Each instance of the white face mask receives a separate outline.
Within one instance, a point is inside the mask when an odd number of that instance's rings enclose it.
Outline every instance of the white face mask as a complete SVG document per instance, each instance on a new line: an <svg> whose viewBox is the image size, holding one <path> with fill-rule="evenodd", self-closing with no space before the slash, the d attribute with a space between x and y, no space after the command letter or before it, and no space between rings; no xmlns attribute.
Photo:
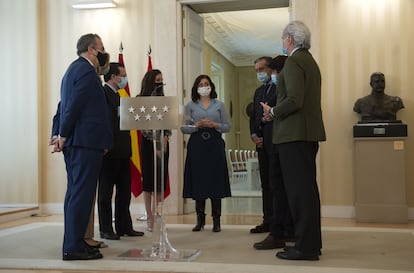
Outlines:
<svg viewBox="0 0 414 273"><path fill-rule="evenodd" d="M198 87L197 91L200 96L209 96L211 92L211 88L210 86L207 86L203 87Z"/></svg>

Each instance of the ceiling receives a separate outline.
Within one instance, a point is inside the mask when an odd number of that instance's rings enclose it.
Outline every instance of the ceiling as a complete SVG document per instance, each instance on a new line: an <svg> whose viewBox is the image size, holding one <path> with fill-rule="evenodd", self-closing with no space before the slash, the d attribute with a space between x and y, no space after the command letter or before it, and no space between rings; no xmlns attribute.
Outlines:
<svg viewBox="0 0 414 273"><path fill-rule="evenodd" d="M249 66L253 65L255 59L262 56L269 56L273 57L281 53L281 35L283 29L289 21L289 13L288 9L289 1L283 0L234 0L224 2L191 4L190 7L198 13L204 18L205 30L205 40L232 63L236 66Z"/></svg>

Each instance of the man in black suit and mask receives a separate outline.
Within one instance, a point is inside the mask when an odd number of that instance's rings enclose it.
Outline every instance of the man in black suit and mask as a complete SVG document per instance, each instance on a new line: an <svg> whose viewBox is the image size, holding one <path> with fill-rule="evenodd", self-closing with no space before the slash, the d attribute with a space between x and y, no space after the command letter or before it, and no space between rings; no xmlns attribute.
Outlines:
<svg viewBox="0 0 414 273"><path fill-rule="evenodd" d="M127 83L127 77L125 67L119 63L111 63L108 73L104 75L105 84L104 89L110 112L110 119L114 141L113 146L103 158L102 167L99 180L98 195L98 206L100 233L101 238L112 240L119 240L121 236L142 236L144 232L134 231L133 229L131 217L129 209L131 196L130 160L131 152L131 140L129 131L120 131L120 123L118 110L120 103L120 97L117 90L125 87ZM116 187L115 208L115 233L112 226L112 207L111 205L114 185Z"/></svg>

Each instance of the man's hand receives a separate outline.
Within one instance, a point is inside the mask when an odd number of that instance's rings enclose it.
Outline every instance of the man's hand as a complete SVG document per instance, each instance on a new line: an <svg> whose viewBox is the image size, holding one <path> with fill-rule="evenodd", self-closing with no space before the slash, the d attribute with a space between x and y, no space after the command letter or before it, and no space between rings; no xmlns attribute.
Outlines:
<svg viewBox="0 0 414 273"><path fill-rule="evenodd" d="M51 153L59 152L63 151L62 150L59 145L59 138L56 136L54 136L50 139L49 144L51 147L52 145L52 151ZM62 146L63 148L63 145Z"/></svg>
<svg viewBox="0 0 414 273"><path fill-rule="evenodd" d="M270 111L272 107L271 107L266 103L260 102L261 105L263 109L263 119L267 121L269 121L273 120L273 116L271 115Z"/></svg>
<svg viewBox="0 0 414 273"><path fill-rule="evenodd" d="M258 137L255 135L251 137L252 140L258 148L264 147L263 146L263 139L262 137Z"/></svg>

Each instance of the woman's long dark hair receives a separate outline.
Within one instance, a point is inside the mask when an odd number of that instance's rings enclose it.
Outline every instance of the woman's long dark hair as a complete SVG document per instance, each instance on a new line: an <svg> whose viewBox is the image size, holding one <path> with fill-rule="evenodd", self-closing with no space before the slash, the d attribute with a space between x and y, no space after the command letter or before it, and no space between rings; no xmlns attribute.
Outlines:
<svg viewBox="0 0 414 273"><path fill-rule="evenodd" d="M158 74L162 74L162 72L161 71L157 69L154 69L147 72L146 73L142 79L141 90L138 96L151 96L155 90L155 89L157 86L155 83L155 79Z"/></svg>
<svg viewBox="0 0 414 273"><path fill-rule="evenodd" d="M193 101L195 102L200 99L200 96L197 91L199 83L200 83L202 79L207 79L210 85L211 89L210 98L212 99L217 98L217 94L215 90L215 86L211 79L208 75L199 75L196 79L193 85L192 90L191 96L192 100Z"/></svg>

